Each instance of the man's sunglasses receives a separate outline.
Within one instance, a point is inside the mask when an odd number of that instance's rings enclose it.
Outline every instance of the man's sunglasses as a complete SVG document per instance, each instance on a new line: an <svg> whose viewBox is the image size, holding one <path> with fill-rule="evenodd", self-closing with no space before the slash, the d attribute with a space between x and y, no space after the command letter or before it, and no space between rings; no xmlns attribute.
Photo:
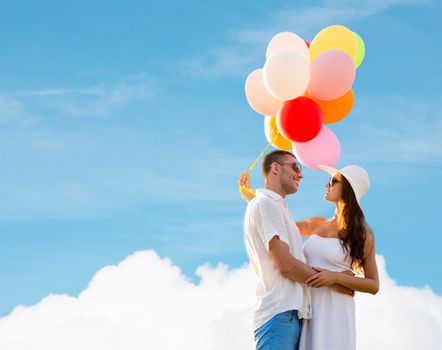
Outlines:
<svg viewBox="0 0 442 350"><path fill-rule="evenodd" d="M292 168L295 172L300 173L302 172L302 167L300 163L296 162L277 162L278 164L283 165L291 165Z"/></svg>
<svg viewBox="0 0 442 350"><path fill-rule="evenodd" d="M334 177L333 177L331 178L330 179L328 183L331 188L335 183L337 183L342 182L338 180Z"/></svg>

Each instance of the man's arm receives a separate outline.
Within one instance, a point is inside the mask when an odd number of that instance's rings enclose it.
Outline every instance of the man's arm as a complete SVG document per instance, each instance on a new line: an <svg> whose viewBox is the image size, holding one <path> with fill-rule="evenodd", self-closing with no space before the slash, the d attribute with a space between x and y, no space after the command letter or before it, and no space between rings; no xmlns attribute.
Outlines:
<svg viewBox="0 0 442 350"><path fill-rule="evenodd" d="M290 254L289 247L286 243L280 240L278 236L274 236L269 243L269 252L277 268L284 277L303 284L310 277L316 274L318 272ZM354 295L354 291L347 287L340 285L332 285L331 287L338 292L343 294Z"/></svg>
<svg viewBox="0 0 442 350"><path fill-rule="evenodd" d="M279 239L279 236L274 236L269 243L269 252L277 268L283 276L287 278L300 283L304 283L306 279L315 274L316 271L301 261L297 259L290 254L289 246L284 242Z"/></svg>

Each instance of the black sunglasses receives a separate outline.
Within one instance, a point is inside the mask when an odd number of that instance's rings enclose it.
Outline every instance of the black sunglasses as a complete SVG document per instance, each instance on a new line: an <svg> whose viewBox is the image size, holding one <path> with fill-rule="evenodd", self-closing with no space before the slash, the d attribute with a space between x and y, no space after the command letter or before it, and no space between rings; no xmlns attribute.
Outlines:
<svg viewBox="0 0 442 350"><path fill-rule="evenodd" d="M302 167L300 163L296 162L277 162L278 164L283 165L291 165L292 169L296 172L298 173L302 172Z"/></svg>
<svg viewBox="0 0 442 350"><path fill-rule="evenodd" d="M331 188L335 183L339 183L342 182L338 180L334 177L330 178L330 179L328 183Z"/></svg>

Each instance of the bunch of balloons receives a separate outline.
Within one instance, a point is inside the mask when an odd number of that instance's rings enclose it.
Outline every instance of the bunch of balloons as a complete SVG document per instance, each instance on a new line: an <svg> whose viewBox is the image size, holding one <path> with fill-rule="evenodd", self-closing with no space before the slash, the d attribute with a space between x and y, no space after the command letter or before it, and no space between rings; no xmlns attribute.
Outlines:
<svg viewBox="0 0 442 350"><path fill-rule="evenodd" d="M315 170L318 164L334 166L340 158L340 143L335 134L325 125L339 122L351 112L354 104L354 94L352 88L356 75L356 71L365 56L365 46L360 36L344 26L332 25L320 31L310 43L292 32L281 32L274 36L268 44L264 67L255 70L248 75L245 85L246 97L252 109L265 116L264 126L266 138L274 147L285 150L292 149L301 163Z"/></svg>

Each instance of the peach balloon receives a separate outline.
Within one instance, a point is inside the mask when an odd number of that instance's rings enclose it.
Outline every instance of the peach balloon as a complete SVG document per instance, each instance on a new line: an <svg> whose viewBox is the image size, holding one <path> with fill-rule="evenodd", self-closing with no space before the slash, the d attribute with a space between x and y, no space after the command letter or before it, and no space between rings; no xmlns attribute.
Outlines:
<svg viewBox="0 0 442 350"><path fill-rule="evenodd" d="M279 131L277 127L276 120L276 116L266 116L265 118L264 125L264 129L266 138L268 142L272 142L272 146L279 149L286 150L290 150L292 149L292 145L291 141L287 140ZM274 141L275 136L278 132L279 134ZM274 140L273 142L271 141Z"/></svg>
<svg viewBox="0 0 442 350"><path fill-rule="evenodd" d="M352 58L344 52L337 50L332 50L320 54L310 65L310 79L307 91L313 98L321 100L334 100L344 95L351 89L356 76L356 70L354 62Z"/></svg>
<svg viewBox="0 0 442 350"><path fill-rule="evenodd" d="M264 85L263 78L263 69L257 69L252 72L248 75L245 85L245 92L247 100L252 109L258 113L264 115L275 115L279 107L283 102L282 100L278 100L268 92Z"/></svg>
<svg viewBox="0 0 442 350"><path fill-rule="evenodd" d="M306 62L309 62L309 51L305 41L297 35L291 32L282 32L275 35L271 40L268 45L266 53L266 60L273 54L280 51L292 51L296 53L300 56L305 59Z"/></svg>
<svg viewBox="0 0 442 350"><path fill-rule="evenodd" d="M301 163L309 168L319 170L318 165L320 164L334 166L340 160L340 151L341 149L339 140L331 130L324 125L319 134L315 138L310 141L301 143L297 142L293 143L293 149L295 156L299 159Z"/></svg>
<svg viewBox="0 0 442 350"><path fill-rule="evenodd" d="M312 98L320 107L323 113L324 123L327 124L335 123L345 118L351 111L354 105L354 100L355 98L353 90L350 90L344 95L338 98L339 99L325 101Z"/></svg>

